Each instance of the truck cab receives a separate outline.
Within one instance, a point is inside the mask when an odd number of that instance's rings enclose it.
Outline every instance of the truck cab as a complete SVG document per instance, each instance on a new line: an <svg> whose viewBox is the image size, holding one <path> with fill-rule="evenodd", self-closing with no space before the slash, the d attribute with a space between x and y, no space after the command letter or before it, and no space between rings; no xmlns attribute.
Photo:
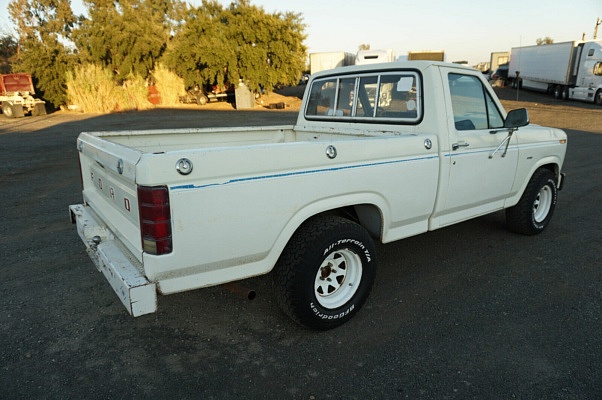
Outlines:
<svg viewBox="0 0 602 400"><path fill-rule="evenodd" d="M578 69L575 87L569 89L569 96L574 99L593 102L598 105L602 105L602 41L591 41L583 43L579 51L578 56L579 58Z"/></svg>

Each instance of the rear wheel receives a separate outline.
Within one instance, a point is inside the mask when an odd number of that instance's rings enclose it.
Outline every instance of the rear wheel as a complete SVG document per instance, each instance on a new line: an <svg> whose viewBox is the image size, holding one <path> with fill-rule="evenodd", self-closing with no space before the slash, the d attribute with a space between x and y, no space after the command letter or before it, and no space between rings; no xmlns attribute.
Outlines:
<svg viewBox="0 0 602 400"><path fill-rule="evenodd" d="M560 85L556 85L554 89L554 97L557 99L563 99L563 87Z"/></svg>
<svg viewBox="0 0 602 400"><path fill-rule="evenodd" d="M346 322L356 314L365 302L371 290L374 281L376 270L375 250L373 242L366 230L356 223L340 217L326 216L312 219L299 228L281 255L274 272L274 279L279 305L293 320L312 329L325 330L334 328Z"/></svg>
<svg viewBox="0 0 602 400"><path fill-rule="evenodd" d="M545 229L551 220L557 201L557 189L555 176L550 170L544 169L539 169L534 174L528 184L519 202L513 207L506 210L506 217L509 228L515 232L527 235L533 235L539 233Z"/></svg>
<svg viewBox="0 0 602 400"><path fill-rule="evenodd" d="M596 92L594 100L594 103L599 106L602 106L602 89Z"/></svg>
<svg viewBox="0 0 602 400"><path fill-rule="evenodd" d="M562 94L561 92L560 98L563 100L568 100L569 98L569 88L566 86L565 85L562 89Z"/></svg>

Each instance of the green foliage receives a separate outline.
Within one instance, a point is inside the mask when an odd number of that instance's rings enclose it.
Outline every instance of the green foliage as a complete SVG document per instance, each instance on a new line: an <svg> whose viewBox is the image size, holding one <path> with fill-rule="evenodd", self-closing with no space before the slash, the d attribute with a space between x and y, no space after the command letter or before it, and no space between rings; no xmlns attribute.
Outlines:
<svg viewBox="0 0 602 400"><path fill-rule="evenodd" d="M18 45L17 41L13 37L9 35L5 35L0 37L0 73L5 74L11 72L11 67L10 63L13 58L17 55Z"/></svg>
<svg viewBox="0 0 602 400"><path fill-rule="evenodd" d="M228 8L224 8L216 1L204 0L202 6L192 9L182 29L173 39L166 54L166 63L183 77L187 86L213 84L234 83L243 78L252 90L258 90L261 86L269 91L278 84L294 84L305 65L304 27L300 15L293 13L282 13L268 14L262 8L251 5L249 1L241 0L231 3Z"/></svg>
<svg viewBox="0 0 602 400"><path fill-rule="evenodd" d="M16 72L22 72L31 73L39 95L56 106L65 103L65 91L64 72L74 65L76 58L71 49L64 44L70 39L71 30L75 23L75 19L68 0L14 0L9 6L9 12L18 29L20 36L19 44L20 51L13 69Z"/></svg>
<svg viewBox="0 0 602 400"><path fill-rule="evenodd" d="M74 34L74 40L78 48L88 60L100 63L115 72L116 80L124 80L132 73L146 78L154 67L155 62L164 52L170 32L170 23L169 16L174 14L171 7L178 3L176 0L169 1L149 0L89 0L84 2L88 9L90 18L83 18L80 26Z"/></svg>
<svg viewBox="0 0 602 400"><path fill-rule="evenodd" d="M553 44L554 42L554 40L553 39L549 37L544 37L546 38L539 38L536 40L536 44L538 45L542 45Z"/></svg>
<svg viewBox="0 0 602 400"><path fill-rule="evenodd" d="M18 43L13 37L9 35L4 36L0 37L0 58L5 59L9 59L17 54L17 47Z"/></svg>
<svg viewBox="0 0 602 400"><path fill-rule="evenodd" d="M69 0L13 0L9 5L9 12L19 35L16 60L12 66L14 71L31 73L39 93L46 100L57 106L67 103L66 73L71 71L70 80L72 85L76 76L75 69L94 64L107 71L117 86L123 85L132 92L143 86L138 82L150 78L152 70L161 71L157 66L160 61L182 78L187 86L236 83L242 78L254 91L263 88L269 91L279 84L294 84L305 67L306 55L304 26L300 13L266 13L263 8L251 5L250 0L236 0L225 8L217 0L204 0L200 7L190 9L182 0L83 0L88 12L86 16L74 16ZM2 42L1 50L12 51L14 43ZM141 108L146 105L136 100L129 107ZM181 91L176 77L173 93ZM172 93L165 100L171 103L176 95ZM127 103L132 96L118 103Z"/></svg>

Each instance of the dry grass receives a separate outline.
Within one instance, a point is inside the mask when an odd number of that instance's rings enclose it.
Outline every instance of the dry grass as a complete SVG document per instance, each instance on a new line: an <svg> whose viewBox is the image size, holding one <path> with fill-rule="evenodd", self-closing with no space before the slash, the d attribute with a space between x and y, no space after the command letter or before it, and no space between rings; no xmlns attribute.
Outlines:
<svg viewBox="0 0 602 400"><path fill-rule="evenodd" d="M185 94L184 80L168 69L168 68L161 64L157 64L152 74L154 79L157 90L159 92L161 100L161 104L165 106L174 106L179 105L179 96Z"/></svg>
<svg viewBox="0 0 602 400"><path fill-rule="evenodd" d="M80 65L74 72L67 72L67 93L70 104L76 107L78 111L86 113L106 113L119 110L137 110L151 108L152 104L148 100L148 91L143 78L130 76L121 87L115 84L112 72L94 64Z"/></svg>
<svg viewBox="0 0 602 400"><path fill-rule="evenodd" d="M117 93L118 95L117 110L143 110L153 108L153 106L148 100L148 89L145 80L138 76L130 75L126 81L119 87Z"/></svg>

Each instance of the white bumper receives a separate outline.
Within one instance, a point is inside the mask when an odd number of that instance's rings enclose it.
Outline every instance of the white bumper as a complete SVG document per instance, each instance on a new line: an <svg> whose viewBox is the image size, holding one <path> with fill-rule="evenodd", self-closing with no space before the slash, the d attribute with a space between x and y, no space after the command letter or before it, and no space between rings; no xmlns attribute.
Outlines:
<svg viewBox="0 0 602 400"><path fill-rule="evenodd" d="M131 257L122 247L118 241L107 227L98 222L92 210L82 204L69 206L71 222L77 225L78 234L86 246L86 251L96 266L98 270L102 272L130 314L135 317L155 312L157 308L157 297L156 284L148 281L135 264L139 263Z"/></svg>

